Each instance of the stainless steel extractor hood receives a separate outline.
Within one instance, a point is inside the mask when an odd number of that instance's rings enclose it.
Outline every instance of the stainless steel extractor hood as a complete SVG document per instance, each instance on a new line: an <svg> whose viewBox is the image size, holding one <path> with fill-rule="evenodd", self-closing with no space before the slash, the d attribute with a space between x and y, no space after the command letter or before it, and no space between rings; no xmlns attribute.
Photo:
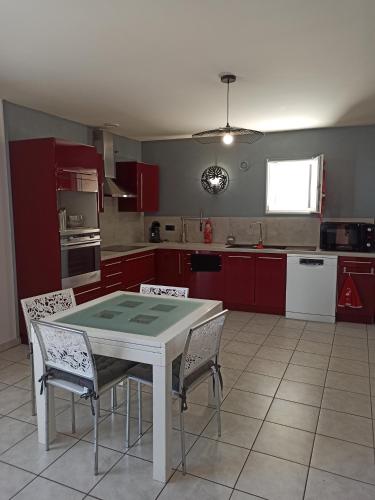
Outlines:
<svg viewBox="0 0 375 500"><path fill-rule="evenodd" d="M99 153L103 155L105 177L104 186L104 195L117 198L133 198L137 196L133 193L127 191L118 185L115 179L116 175L113 142L113 135L109 132L103 129L94 129L93 135L94 145Z"/></svg>

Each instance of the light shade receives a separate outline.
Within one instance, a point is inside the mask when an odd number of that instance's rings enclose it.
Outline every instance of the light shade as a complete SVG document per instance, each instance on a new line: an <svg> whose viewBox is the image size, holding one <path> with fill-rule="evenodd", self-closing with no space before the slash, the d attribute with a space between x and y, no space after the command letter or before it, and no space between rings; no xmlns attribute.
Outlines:
<svg viewBox="0 0 375 500"><path fill-rule="evenodd" d="M215 165L216 166L211 166L205 169L201 177L201 183L204 190L211 194L218 194L226 190L228 186L229 182L229 176L227 171L223 168L219 166Z"/></svg>

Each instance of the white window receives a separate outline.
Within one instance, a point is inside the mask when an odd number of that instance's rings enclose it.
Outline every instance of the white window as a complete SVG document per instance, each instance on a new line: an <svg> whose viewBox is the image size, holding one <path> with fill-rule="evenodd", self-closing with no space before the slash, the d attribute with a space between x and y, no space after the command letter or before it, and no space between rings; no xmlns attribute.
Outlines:
<svg viewBox="0 0 375 500"><path fill-rule="evenodd" d="M298 214L319 213L321 209L323 160L323 155L321 155L310 159L290 160L277 161L267 160L267 178L266 201L266 213L270 214L277 213L291 213Z"/></svg>

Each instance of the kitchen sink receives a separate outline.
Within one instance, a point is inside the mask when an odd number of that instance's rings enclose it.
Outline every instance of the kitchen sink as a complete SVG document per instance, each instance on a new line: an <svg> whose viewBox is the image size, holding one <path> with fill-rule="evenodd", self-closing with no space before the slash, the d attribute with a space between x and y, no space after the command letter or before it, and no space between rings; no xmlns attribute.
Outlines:
<svg viewBox="0 0 375 500"><path fill-rule="evenodd" d="M234 244L226 245L227 248L244 248L255 249L257 248L257 244L236 243L235 243ZM288 247L287 246L275 245L263 245L263 248L266 249L277 249L284 250Z"/></svg>

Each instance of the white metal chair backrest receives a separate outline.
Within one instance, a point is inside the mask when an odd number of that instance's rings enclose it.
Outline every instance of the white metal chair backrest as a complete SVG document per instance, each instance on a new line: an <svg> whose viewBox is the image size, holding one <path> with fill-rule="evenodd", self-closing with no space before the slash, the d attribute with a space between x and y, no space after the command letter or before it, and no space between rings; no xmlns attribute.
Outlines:
<svg viewBox="0 0 375 500"><path fill-rule="evenodd" d="M62 311L75 307L76 303L73 290L69 288L45 294L27 298L21 300L22 307L27 328L28 336L30 341L30 324L31 320L37 320L46 318L51 315L56 313Z"/></svg>
<svg viewBox="0 0 375 500"><path fill-rule="evenodd" d="M140 291L141 294L154 295L163 295L175 297L186 298L188 297L189 289L184 287L178 287L159 285L141 284Z"/></svg>
<svg viewBox="0 0 375 500"><path fill-rule="evenodd" d="M46 368L54 368L86 379L95 380L96 376L95 364L86 332L43 321L38 321L32 320L31 324L37 336L43 359Z"/></svg>
<svg viewBox="0 0 375 500"><path fill-rule="evenodd" d="M180 372L180 388L182 388L184 380L189 375L209 361L213 359L216 364L219 351L222 332L225 320L228 310L224 310L214 316L190 329L186 342L182 358Z"/></svg>

